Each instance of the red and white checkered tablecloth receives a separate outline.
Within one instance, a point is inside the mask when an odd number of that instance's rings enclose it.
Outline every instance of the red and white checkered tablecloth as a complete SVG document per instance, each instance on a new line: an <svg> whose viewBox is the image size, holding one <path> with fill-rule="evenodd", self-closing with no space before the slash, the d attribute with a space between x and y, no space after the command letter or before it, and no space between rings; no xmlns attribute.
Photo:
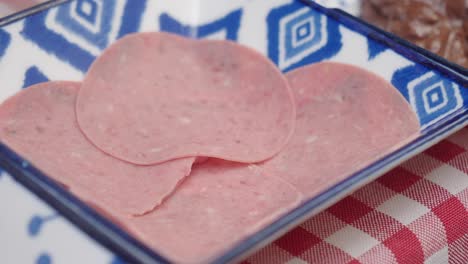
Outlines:
<svg viewBox="0 0 468 264"><path fill-rule="evenodd" d="M301 225L247 259L241 264L312 263L355 264L360 263L383 264L389 263L468 264L468 126L459 132L391 171L375 181L358 190L331 207Z"/></svg>

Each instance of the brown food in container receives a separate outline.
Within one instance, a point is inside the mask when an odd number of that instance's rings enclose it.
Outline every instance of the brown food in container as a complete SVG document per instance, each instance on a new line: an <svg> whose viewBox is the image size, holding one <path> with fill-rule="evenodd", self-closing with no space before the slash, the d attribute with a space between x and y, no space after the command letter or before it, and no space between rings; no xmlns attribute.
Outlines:
<svg viewBox="0 0 468 264"><path fill-rule="evenodd" d="M385 30L396 34L410 41L447 59L464 67L468 67L468 20L466 19L468 12L468 1L464 0L365 0L362 4L362 8L361 15L363 19L380 27Z"/></svg>

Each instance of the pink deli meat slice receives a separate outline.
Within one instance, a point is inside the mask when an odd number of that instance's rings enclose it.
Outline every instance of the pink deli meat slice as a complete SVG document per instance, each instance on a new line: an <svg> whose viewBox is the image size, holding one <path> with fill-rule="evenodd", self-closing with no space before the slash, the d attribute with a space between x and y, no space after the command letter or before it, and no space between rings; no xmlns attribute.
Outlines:
<svg viewBox="0 0 468 264"><path fill-rule="evenodd" d="M3 103L0 108L0 140L58 182L64 184L79 197L91 202L99 207L117 211L124 215L137 215L150 211L175 189L176 185L186 176L190 173L194 158L176 160L155 166L137 166L115 159L96 148L83 136L76 123L74 107L80 84L72 82L49 82L36 85L20 92Z"/></svg>
<svg viewBox="0 0 468 264"><path fill-rule="evenodd" d="M86 76L79 94L76 109L80 128L93 143L104 151L118 158L132 163L144 165L160 163L172 159L190 156L204 156L249 163L263 161L278 153L292 135L295 121L295 108L292 94L284 76L267 58L249 48L227 41L193 40L166 33L139 33L124 37L109 48L94 62Z"/></svg>
<svg viewBox="0 0 468 264"><path fill-rule="evenodd" d="M180 185L176 193L169 198L156 210L146 215L122 221L128 229L149 246L167 257L176 263L208 263L212 259L238 242L269 224L281 215L296 207L302 199L301 195L293 186L281 179L264 175L260 168L254 165L247 165L211 159L202 164L195 166L190 177Z"/></svg>
<svg viewBox="0 0 468 264"><path fill-rule="evenodd" d="M297 106L297 116L295 133L286 147L275 157L263 163L261 167L290 182L300 190L306 198L310 198L368 164L412 139L419 133L419 123L417 117L401 94L389 83L374 74L354 66L336 63L326 62L300 68L286 74L288 80L295 95Z"/></svg>

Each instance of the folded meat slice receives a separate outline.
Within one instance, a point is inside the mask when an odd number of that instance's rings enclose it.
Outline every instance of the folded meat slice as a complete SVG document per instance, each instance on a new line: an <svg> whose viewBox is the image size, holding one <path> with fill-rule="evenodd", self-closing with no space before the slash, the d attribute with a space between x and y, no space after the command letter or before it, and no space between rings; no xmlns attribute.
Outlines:
<svg viewBox="0 0 468 264"><path fill-rule="evenodd" d="M191 175L171 197L166 200L157 210L143 216L130 219L123 219L122 223L132 232L144 242L176 263L208 263L212 258L273 221L278 217L297 206L301 200L301 194L293 187L282 179L267 175L257 166L234 163L211 159L193 168Z"/></svg>
<svg viewBox="0 0 468 264"><path fill-rule="evenodd" d="M278 155L260 165L264 169L290 182L300 190L306 198L310 198L372 162L392 150L396 149L419 133L419 123L417 117L404 97L388 82L376 75L358 67L339 63L325 62L300 68L286 74L296 99L297 109L296 130L288 144Z"/></svg>
<svg viewBox="0 0 468 264"><path fill-rule="evenodd" d="M96 206L117 212L123 215L137 215L150 211L156 206L167 196L172 193L177 184L190 173L194 158L181 159L154 166L136 166L111 157L93 146L80 131L75 118L75 103L80 83L70 82L46 82L23 90L3 103L0 107L0 141L8 146L28 160L53 179L65 185L75 194L86 201L90 201Z"/></svg>
<svg viewBox="0 0 468 264"><path fill-rule="evenodd" d="M159 163L176 158L191 156L203 156L248 163L263 161L278 153L287 142L294 130L295 110L292 94L285 78L272 62L254 50L229 41L194 40L167 33L137 33L122 38L106 50L92 65L84 80L78 98L76 110L79 125L88 138L102 150L118 158L132 163L145 165Z"/></svg>

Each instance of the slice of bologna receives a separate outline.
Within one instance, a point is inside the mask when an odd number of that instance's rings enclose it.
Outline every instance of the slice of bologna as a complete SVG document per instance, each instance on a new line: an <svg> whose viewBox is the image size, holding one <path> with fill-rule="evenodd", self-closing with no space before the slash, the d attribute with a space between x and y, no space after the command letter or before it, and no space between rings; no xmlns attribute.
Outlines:
<svg viewBox="0 0 468 264"><path fill-rule="evenodd" d="M176 160L155 166L136 166L111 157L93 146L82 134L77 125L75 115L75 102L80 83L68 82L49 82L36 85L20 92L3 103L0 108L0 140L58 182L65 185L80 198L91 201L99 207L117 211L125 215L138 215L151 210L170 194L181 180L190 173L194 158Z"/></svg>
<svg viewBox="0 0 468 264"><path fill-rule="evenodd" d="M166 33L139 33L124 37L109 48L94 62L85 78L78 97L76 108L79 126L90 141L106 152L122 160L141 165L154 164L177 158L192 156L204 156L249 163L266 160L280 151L292 134L295 121L295 107L292 94L284 76L267 58L249 48L227 41L193 40Z"/></svg>
<svg viewBox="0 0 468 264"><path fill-rule="evenodd" d="M247 165L211 159L193 168L192 175L183 182L175 194L170 197L156 210L144 216L122 220L128 229L149 246L167 257L176 263L209 263L211 259L267 225L283 214L296 207L302 199L301 194L290 184L279 178L266 176L256 165Z"/></svg>
<svg viewBox="0 0 468 264"><path fill-rule="evenodd" d="M326 62L297 69L286 74L288 80L295 95L297 106L297 116L295 133L286 147L275 157L265 162L261 166L272 173L282 177L301 190L305 198L310 198L368 164L416 136L419 132L419 121L410 106L398 91L389 83L372 73L354 66L336 63Z"/></svg>

